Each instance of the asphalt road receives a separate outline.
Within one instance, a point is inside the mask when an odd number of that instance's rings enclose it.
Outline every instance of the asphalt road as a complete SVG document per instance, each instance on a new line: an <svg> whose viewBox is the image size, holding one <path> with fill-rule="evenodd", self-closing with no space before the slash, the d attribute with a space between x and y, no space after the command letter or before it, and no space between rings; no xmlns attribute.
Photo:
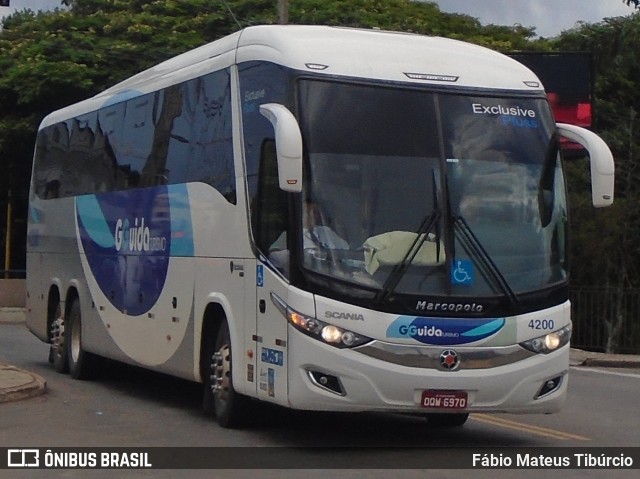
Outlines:
<svg viewBox="0 0 640 479"><path fill-rule="evenodd" d="M200 412L200 385L111 362L102 378L94 382L74 381L68 376L55 373L47 361L48 346L39 342L22 324L0 324L0 359L43 376L47 382L47 393L42 396L0 405L0 444L4 447L243 447L249 457L263 447L299 447L302 454L315 454L325 470L251 470L193 470L187 475L175 470L133 471L35 471L0 470L0 478L47 477L232 477L236 478L283 477L326 478L327 472L351 453L354 468L330 474L342 477L384 478L461 477L467 474L482 478L540 477L541 470L485 470L461 471L442 469L434 477L429 463L441 464L451 453L451 448L519 447L528 449L576 447L583 448L640 446L640 416L638 412L640 373L634 369L572 368L568 400L565 408L559 414L528 416L474 414L464 427L450 430L429 428L423 418L389 414L336 414L297 412L274 407L261 407L254 426L240 430L223 430ZM582 478L589 477L637 477L637 470L544 470L544 477ZM366 469L382 458L398 462L392 469ZM373 449L344 452L343 456L325 447L364 447ZM404 461L423 463L425 467L404 470Z"/></svg>

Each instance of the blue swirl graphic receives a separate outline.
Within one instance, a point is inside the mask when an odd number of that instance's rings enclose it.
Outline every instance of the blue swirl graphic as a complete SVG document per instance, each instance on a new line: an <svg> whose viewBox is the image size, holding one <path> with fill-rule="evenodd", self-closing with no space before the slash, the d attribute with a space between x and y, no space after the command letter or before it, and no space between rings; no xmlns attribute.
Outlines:
<svg viewBox="0 0 640 479"><path fill-rule="evenodd" d="M460 345L478 341L489 337L500 331L507 321L503 318L475 319L432 318L405 316L401 316L390 324L386 333L387 338L413 339L424 344L435 345Z"/></svg>
<svg viewBox="0 0 640 479"><path fill-rule="evenodd" d="M76 211L80 236L90 271L102 292L113 306L131 316L136 316L146 313L156 304L165 284L171 256L193 256L194 251L192 222L186 185L176 185L83 196L76 198Z"/></svg>

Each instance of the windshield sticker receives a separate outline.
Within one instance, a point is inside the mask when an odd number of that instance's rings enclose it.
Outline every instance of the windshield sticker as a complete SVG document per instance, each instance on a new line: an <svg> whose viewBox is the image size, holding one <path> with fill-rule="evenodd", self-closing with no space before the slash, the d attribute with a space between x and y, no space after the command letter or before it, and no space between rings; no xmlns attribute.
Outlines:
<svg viewBox="0 0 640 479"><path fill-rule="evenodd" d="M531 109L526 109L519 106L489 105L485 105L481 103L472 103L472 109L473 113L479 115L499 116L505 126L511 126L519 128L538 128L539 124L537 120L537 116L535 110Z"/></svg>
<svg viewBox="0 0 640 479"><path fill-rule="evenodd" d="M414 339L424 344L435 345L460 345L480 341L498 333L506 323L505 318L474 319L430 318L420 317L402 316L391 323L386 332L386 338Z"/></svg>
<svg viewBox="0 0 640 479"><path fill-rule="evenodd" d="M250 91L245 91L244 96L243 108L243 112L248 113L253 113L258 111L258 102L266 96L266 91L263 87L263 89Z"/></svg>
<svg viewBox="0 0 640 479"><path fill-rule="evenodd" d="M263 347L261 353L261 360L267 363L279 366L283 366L284 362L284 352L280 350L277 350Z"/></svg>
<svg viewBox="0 0 640 479"><path fill-rule="evenodd" d="M268 388L267 392L270 397L275 397L275 370L272 368L268 368Z"/></svg>
<svg viewBox="0 0 640 479"><path fill-rule="evenodd" d="M263 287L264 285L264 266L262 265L257 265L256 276L256 281L257 287Z"/></svg>
<svg viewBox="0 0 640 479"><path fill-rule="evenodd" d="M474 270L474 263L470 260L454 260L451 271L451 283L454 285L470 285L474 284L474 279L475 275Z"/></svg>

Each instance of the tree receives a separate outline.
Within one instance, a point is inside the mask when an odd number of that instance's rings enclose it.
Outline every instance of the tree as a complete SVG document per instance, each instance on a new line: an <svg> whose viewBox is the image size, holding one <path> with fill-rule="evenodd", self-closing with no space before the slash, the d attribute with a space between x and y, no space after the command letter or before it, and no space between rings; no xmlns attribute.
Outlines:
<svg viewBox="0 0 640 479"><path fill-rule="evenodd" d="M607 336L606 350L613 352L617 350L623 325L631 326L632 312L626 309L623 299L630 288L640 288L640 176L640 145L639 130L640 94L634 82L640 73L640 61L635 48L640 32L640 17L607 18L601 23L586 25L564 33L558 39L558 47L563 50L591 51L594 60L596 128L611 148L616 162L616 199L614 205L605 211L594 211L583 196L574 191L572 195L572 247L574 284L606 286L611 294L611 306L606 317L591 318L598 325L604 324ZM569 186L584 181L570 165L569 170Z"/></svg>
<svg viewBox="0 0 640 479"><path fill-rule="evenodd" d="M108 86L158 62L232 31L233 27L221 5L217 8L210 7L214 2L192 0L188 2L95 1L79 0L66 3L72 8L37 14L28 10L15 13L3 19L0 31L0 159L4 173L0 177L0 224L4 224L4 204L10 184L12 188L14 210L18 225L24 228L27 211L27 196L35 135L39 122L49 112L91 96ZM25 264L24 245L25 240L23 231L15 236L12 258L13 269L23 269ZM0 259L4 256L5 247L0 249Z"/></svg>
<svg viewBox="0 0 640 479"><path fill-rule="evenodd" d="M208 0L163 1L141 0L62 0L69 9L35 13L28 11L19 12L4 18L0 35L0 155L7 155L9 144L19 138L20 152L15 151L16 143L11 146L11 157L18 155L28 161L33 135L39 121L46 113L92 95L125 78L163 60L248 25L277 22L277 11L274 0L230 0L226 2L212 2ZM501 50L534 48L528 43L535 33L533 29L520 27L483 26L474 18L464 15L442 13L435 4L401 0L354 0L348 3L337 0L298 0L290 3L290 22L295 23L324 24L407 31L466 39ZM225 3L234 14L232 18Z"/></svg>
<svg viewBox="0 0 640 479"><path fill-rule="evenodd" d="M17 214L24 223L33 146L38 125L44 116L50 112L88 97L142 70L173 56L247 26L255 24L272 24L278 22L277 2L273 0L227 0L223 2L206 0L61 0L67 8L46 12L21 11L4 18L0 30L0 162L12 165L11 175L0 175L0 202L10 183L15 185L21 205ZM520 27L484 26L475 18L465 15L442 13L435 3L403 0L291 0L288 21L295 23L347 26L404 31L443 36L470 41L502 51L539 49L541 44L533 40L535 29Z"/></svg>

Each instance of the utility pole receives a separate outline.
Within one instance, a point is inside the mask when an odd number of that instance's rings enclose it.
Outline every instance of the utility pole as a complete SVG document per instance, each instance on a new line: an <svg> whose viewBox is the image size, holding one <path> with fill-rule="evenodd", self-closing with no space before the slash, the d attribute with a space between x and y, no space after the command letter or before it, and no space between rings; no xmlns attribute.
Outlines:
<svg viewBox="0 0 640 479"><path fill-rule="evenodd" d="M284 25L288 24L288 18L289 0L278 0L278 20L279 24Z"/></svg>
<svg viewBox="0 0 640 479"><path fill-rule="evenodd" d="M9 272L11 265L11 239L12 233L11 229L12 225L12 195L11 188L9 188L8 193L7 200L6 223L5 246L5 261L4 265L5 273L5 279L9 279Z"/></svg>

